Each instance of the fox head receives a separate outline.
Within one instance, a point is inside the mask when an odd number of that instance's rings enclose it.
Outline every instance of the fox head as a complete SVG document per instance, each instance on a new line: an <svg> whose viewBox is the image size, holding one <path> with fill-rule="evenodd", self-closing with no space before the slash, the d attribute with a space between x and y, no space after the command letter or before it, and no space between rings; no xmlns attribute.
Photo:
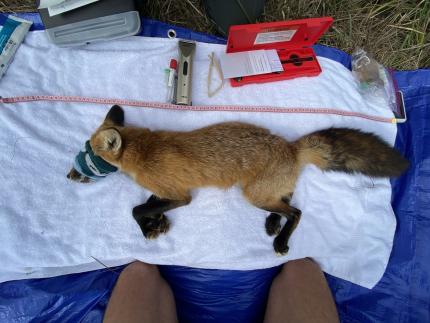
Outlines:
<svg viewBox="0 0 430 323"><path fill-rule="evenodd" d="M112 164L116 164L116 161L122 153L123 148L121 135L119 129L124 126L124 111L120 106L114 105L110 110L102 124L90 138L90 144L95 155L100 157L107 162Z"/></svg>
<svg viewBox="0 0 430 323"><path fill-rule="evenodd" d="M108 173L116 170L115 164L117 160L121 155L123 149L121 135L119 129L124 126L124 111L120 106L114 105L110 110L102 123L86 144L86 151L79 153L75 160L75 165L68 174L66 178L83 183L87 183L95 179L106 176Z"/></svg>

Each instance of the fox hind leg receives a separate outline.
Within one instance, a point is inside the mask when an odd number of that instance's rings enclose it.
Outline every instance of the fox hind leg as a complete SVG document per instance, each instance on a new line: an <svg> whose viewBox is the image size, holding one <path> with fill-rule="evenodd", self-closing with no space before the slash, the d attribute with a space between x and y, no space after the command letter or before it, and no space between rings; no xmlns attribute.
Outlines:
<svg viewBox="0 0 430 323"><path fill-rule="evenodd" d="M281 215L280 215L277 213L270 213L268 217L266 218L265 225L266 233L270 236L276 235L280 233L281 229Z"/></svg>
<svg viewBox="0 0 430 323"><path fill-rule="evenodd" d="M289 251L288 243L289 239L297 226L300 220L301 215L301 211L297 208L293 207L289 204L290 198L285 196L275 205L268 206L262 208L270 212L272 212L266 220L266 232L273 232L269 230L273 228L274 223L277 221L279 231L280 225L281 216L287 217L287 221L275 238L273 244L275 251L278 255L284 255ZM274 213L277 217L273 215Z"/></svg>
<svg viewBox="0 0 430 323"><path fill-rule="evenodd" d="M301 214L300 210L290 205L290 201L292 196L292 190L282 195L276 192L280 190L279 188L268 185L261 185L266 183L256 183L258 184L248 185L243 189L243 193L250 202L257 207L270 212L270 214L266 219L265 225L266 231L269 235L277 235L273 243L276 254L283 255L288 252L288 241L298 224L300 219ZM282 217L286 217L287 223L281 228L280 222Z"/></svg>
<svg viewBox="0 0 430 323"><path fill-rule="evenodd" d="M290 214L287 221L284 226L274 240L273 245L276 253L281 256L287 254L289 249L288 243L289 239L297 226L300 220L301 213L298 209L299 213Z"/></svg>
<svg viewBox="0 0 430 323"><path fill-rule="evenodd" d="M276 235L278 235L281 231L281 220L282 216L278 213L284 213L286 212L283 210L278 210L276 214L276 212L270 213L268 217L266 219L265 225L266 231L269 236ZM300 218L301 212L298 208L293 207L289 204L292 197L292 193L289 194L281 198L281 201L288 205L282 206L288 208L288 212L287 212L285 217L288 219L295 216L299 216Z"/></svg>

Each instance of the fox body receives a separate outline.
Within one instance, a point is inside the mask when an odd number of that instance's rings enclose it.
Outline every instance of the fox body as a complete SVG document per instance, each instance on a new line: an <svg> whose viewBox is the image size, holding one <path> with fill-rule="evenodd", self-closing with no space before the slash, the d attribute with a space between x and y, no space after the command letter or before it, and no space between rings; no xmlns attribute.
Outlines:
<svg viewBox="0 0 430 323"><path fill-rule="evenodd" d="M248 124L236 122L222 123L187 132L153 131L144 128L124 127L124 111L118 106L113 106L102 124L91 137L90 144L95 154L130 176L139 184L153 193L147 202L134 208L133 215L146 238L154 238L169 229L169 222L163 212L191 203L191 191L199 187L212 186L227 188L235 184L239 185L246 199L255 206L271 213L266 220L266 230L269 235L277 234L274 243L275 252L285 254L288 250L288 240L299 221L301 212L289 204L298 176L305 165L311 163L322 169L352 173L357 172L376 177L388 177L400 175L408 166L408 162L394 149L374 135L356 130L343 128L333 128L312 133L294 142L288 142L283 138L272 134L266 129ZM280 221L282 216L288 219L281 231Z"/></svg>

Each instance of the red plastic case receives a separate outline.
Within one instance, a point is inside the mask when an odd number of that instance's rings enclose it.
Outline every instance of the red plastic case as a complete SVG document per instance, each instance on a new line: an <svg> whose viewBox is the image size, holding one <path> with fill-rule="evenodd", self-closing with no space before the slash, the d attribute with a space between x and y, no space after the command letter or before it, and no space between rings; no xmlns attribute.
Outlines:
<svg viewBox="0 0 430 323"><path fill-rule="evenodd" d="M253 83L260 83L276 81L305 76L315 76L321 74L321 68L314 52L310 46L314 44L329 27L333 22L333 17L322 17L297 20L230 26L226 53L230 53L263 49L276 49L279 56L282 62L287 61L283 64L284 71L266 74L248 76L230 79L231 85L235 87ZM306 61L300 61L305 58L309 60Z"/></svg>

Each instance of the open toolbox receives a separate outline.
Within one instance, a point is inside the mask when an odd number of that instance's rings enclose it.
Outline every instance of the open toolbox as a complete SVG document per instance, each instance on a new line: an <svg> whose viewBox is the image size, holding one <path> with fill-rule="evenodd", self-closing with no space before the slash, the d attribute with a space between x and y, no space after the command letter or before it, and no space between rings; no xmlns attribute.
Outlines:
<svg viewBox="0 0 430 323"><path fill-rule="evenodd" d="M265 49L267 50L272 49L276 50L282 63L283 71L257 75L239 77L230 79L231 85L234 87L252 83L260 83L276 81L305 76L315 76L321 73L321 69L312 46L330 26L333 22L333 18L329 17L296 20L231 26L229 32L227 47L226 53L234 53L239 52Z"/></svg>

